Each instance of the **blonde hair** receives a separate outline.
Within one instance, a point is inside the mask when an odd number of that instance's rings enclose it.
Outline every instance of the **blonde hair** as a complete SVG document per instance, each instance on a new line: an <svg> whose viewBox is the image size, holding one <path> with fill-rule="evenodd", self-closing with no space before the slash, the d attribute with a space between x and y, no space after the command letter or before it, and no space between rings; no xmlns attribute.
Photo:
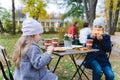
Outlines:
<svg viewBox="0 0 120 80"><path fill-rule="evenodd" d="M31 35L29 36L21 36L15 46L15 50L14 50L12 58L14 66L19 67L19 64L21 60L22 55L26 54L27 52L27 51L31 45L31 44L34 40L34 36L36 35ZM25 44L26 41L28 41L28 44ZM25 52L23 54L23 49Z"/></svg>

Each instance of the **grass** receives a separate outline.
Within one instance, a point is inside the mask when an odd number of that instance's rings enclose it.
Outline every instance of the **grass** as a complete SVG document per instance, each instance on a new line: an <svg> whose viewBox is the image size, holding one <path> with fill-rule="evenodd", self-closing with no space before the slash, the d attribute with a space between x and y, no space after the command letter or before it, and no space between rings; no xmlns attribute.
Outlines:
<svg viewBox="0 0 120 80"><path fill-rule="evenodd" d="M58 68L56 70L55 74L57 74L59 78L59 80L70 80L75 71L75 67L72 62L69 56L64 56L61 60L59 66L58 64ZM1 35L0 33L0 45L4 46L6 49L9 57L11 60L12 53L14 49L15 44L20 36L20 34L16 35ZM120 72L119 70L120 66L116 64L119 64L113 61L112 62L113 68L115 72L115 80L120 80L119 74ZM54 67L58 58L56 55L51 55L55 58L51 61L50 66L50 68L52 71ZM58 37L58 35L56 34L43 34L42 37L47 38L51 38ZM14 71L14 67L12 65L11 70ZM0 74L0 80L3 80L3 78ZM77 80L76 78L75 80ZM84 80L86 80L85 78Z"/></svg>
<svg viewBox="0 0 120 80"><path fill-rule="evenodd" d="M7 36L3 35L0 35L0 45L4 46L6 48L8 53L11 54L13 52L15 44L20 36L20 34L16 35L5 35ZM59 37L55 34L50 34L52 35L47 34L43 34L42 37L46 38L50 38Z"/></svg>

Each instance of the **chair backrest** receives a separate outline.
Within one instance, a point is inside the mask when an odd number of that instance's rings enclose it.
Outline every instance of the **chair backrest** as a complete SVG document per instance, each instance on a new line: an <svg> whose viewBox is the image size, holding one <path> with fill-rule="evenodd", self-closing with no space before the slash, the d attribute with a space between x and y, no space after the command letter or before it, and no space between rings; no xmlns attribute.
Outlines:
<svg viewBox="0 0 120 80"><path fill-rule="evenodd" d="M2 56L3 60L4 59L7 66L7 67L9 74L9 79L6 75L4 69L4 67L1 61L0 60L0 65L2 72L3 76L5 79L6 80L14 80L11 72L10 71L8 59L6 57L6 53L7 55L5 48L1 46L0 47L0 52Z"/></svg>
<svg viewBox="0 0 120 80"><path fill-rule="evenodd" d="M108 58L109 60L112 50L112 48L110 52L109 50L108 54L107 52ZM112 41L111 43L111 49L113 46L114 45Z"/></svg>

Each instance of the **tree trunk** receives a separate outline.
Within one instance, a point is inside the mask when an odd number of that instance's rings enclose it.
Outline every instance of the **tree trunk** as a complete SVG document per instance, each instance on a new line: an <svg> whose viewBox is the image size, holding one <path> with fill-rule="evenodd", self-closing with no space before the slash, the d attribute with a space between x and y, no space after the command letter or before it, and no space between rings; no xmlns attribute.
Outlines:
<svg viewBox="0 0 120 80"><path fill-rule="evenodd" d="M93 22L94 18L95 19L96 14L96 10L97 0L90 0L90 5L89 16L88 21L89 19L89 24L91 24L92 26Z"/></svg>
<svg viewBox="0 0 120 80"><path fill-rule="evenodd" d="M118 9L120 6L120 0L118 0L117 6L117 10L115 11L115 15L113 16L112 12L113 2L111 2L110 6L111 4L109 14L110 17L109 18L109 24L108 25L109 29L109 33L110 35L114 35L115 33L118 20L119 16L119 9ZM112 1L113 0L111 0L111 1Z"/></svg>
<svg viewBox="0 0 120 80"><path fill-rule="evenodd" d="M92 25L96 15L96 9L97 1L99 0L89 0L87 3L87 0L83 0L85 8L86 17L89 24Z"/></svg>
<svg viewBox="0 0 120 80"><path fill-rule="evenodd" d="M14 36L16 34L16 30L15 32L16 29L15 24L15 9L14 0L12 0L12 19L13 31Z"/></svg>
<svg viewBox="0 0 120 80"><path fill-rule="evenodd" d="M111 35L112 35L116 34L115 33L118 20L119 16L119 9L118 9L117 9L115 13L114 19L113 22L113 27L111 33L110 31ZM118 8L120 7L120 0L118 0L117 7Z"/></svg>
<svg viewBox="0 0 120 80"><path fill-rule="evenodd" d="M0 19L0 23L1 33L4 33L5 32L5 28L4 30L1 20Z"/></svg>
<svg viewBox="0 0 120 80"><path fill-rule="evenodd" d="M88 9L87 2L86 0L83 0L84 8L85 13L86 15L86 19L89 24L88 17L89 19L89 13Z"/></svg>
<svg viewBox="0 0 120 80"><path fill-rule="evenodd" d="M111 34L112 26L112 14L113 4L113 0L110 0L110 2L109 13L108 26L108 33Z"/></svg>

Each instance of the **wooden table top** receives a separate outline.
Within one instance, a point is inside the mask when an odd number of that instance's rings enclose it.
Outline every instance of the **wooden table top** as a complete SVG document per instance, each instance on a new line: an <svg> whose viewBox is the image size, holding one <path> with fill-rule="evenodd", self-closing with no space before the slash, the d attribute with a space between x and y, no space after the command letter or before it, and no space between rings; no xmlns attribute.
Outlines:
<svg viewBox="0 0 120 80"><path fill-rule="evenodd" d="M59 56L70 55L83 53L87 53L99 51L98 49L94 49L86 50L79 50L67 49L67 50L59 52L54 52L52 53Z"/></svg>

